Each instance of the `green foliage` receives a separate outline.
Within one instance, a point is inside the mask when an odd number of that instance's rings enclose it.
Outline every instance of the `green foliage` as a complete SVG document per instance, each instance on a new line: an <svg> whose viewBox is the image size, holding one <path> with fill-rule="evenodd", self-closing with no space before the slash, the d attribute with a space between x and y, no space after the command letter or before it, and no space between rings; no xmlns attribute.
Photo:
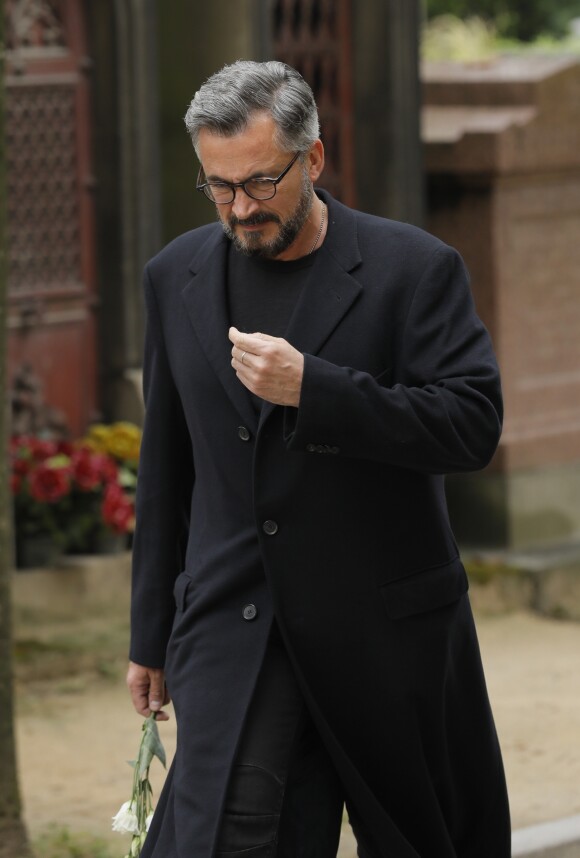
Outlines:
<svg viewBox="0 0 580 858"><path fill-rule="evenodd" d="M464 20L451 15L442 15L431 21L424 29L421 48L422 57L426 60L444 60L458 62L479 62L486 61L497 55L497 42L496 33L493 25L480 18L471 18Z"/></svg>
<svg viewBox="0 0 580 858"><path fill-rule="evenodd" d="M504 0L426 0L426 6L429 19L446 14L451 14L460 18L481 17L493 22L500 36L527 42L533 41L539 36L548 34L560 38L567 35L570 21L576 17L580 17L580 0Z"/></svg>
<svg viewBox="0 0 580 858"><path fill-rule="evenodd" d="M436 17L429 21L422 31L421 54L425 60L473 63L487 63L502 54L524 54L541 53L575 54L580 53L580 37L574 34L562 39L549 34L536 37L533 42L524 42L499 35L496 25L491 21L476 17L463 19L450 14L444 14Z"/></svg>
<svg viewBox="0 0 580 858"><path fill-rule="evenodd" d="M104 840L87 834L77 833L71 833L67 828L54 826L50 828L34 842L34 849L36 858L117 858L118 853L114 853L111 846Z"/></svg>
<svg viewBox="0 0 580 858"><path fill-rule="evenodd" d="M506 564L502 561L487 558L473 557L471 558L464 558L464 565L469 579L472 583L476 583L482 585L486 585L501 578L516 578L527 574L521 570Z"/></svg>

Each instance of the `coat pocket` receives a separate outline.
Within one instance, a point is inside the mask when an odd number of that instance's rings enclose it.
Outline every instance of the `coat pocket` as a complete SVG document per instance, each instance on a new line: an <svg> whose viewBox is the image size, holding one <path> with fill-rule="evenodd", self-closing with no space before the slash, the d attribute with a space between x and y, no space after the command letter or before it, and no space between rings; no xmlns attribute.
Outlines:
<svg viewBox="0 0 580 858"><path fill-rule="evenodd" d="M469 586L467 576L460 559L456 558L450 563L416 572L407 577L384 584L379 587L385 611L389 619L400 619L405 617L430 611L451 604L467 592Z"/></svg>
<svg viewBox="0 0 580 858"><path fill-rule="evenodd" d="M187 592L191 582L191 578L186 572L182 572L176 577L173 593L177 611L183 611L185 608Z"/></svg>

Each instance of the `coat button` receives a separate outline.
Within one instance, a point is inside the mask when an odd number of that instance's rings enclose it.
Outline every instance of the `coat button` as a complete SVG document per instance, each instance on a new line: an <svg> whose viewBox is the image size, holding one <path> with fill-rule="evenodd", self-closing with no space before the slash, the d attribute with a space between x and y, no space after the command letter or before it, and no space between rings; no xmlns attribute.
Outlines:
<svg viewBox="0 0 580 858"><path fill-rule="evenodd" d="M255 605L250 603L244 607L242 613L243 619L247 621L251 621L256 618L258 613L257 609Z"/></svg>
<svg viewBox="0 0 580 858"><path fill-rule="evenodd" d="M271 520L268 520L263 523L263 530L267 535L272 536L276 534L278 530L278 526L276 522Z"/></svg>
<svg viewBox="0 0 580 858"><path fill-rule="evenodd" d="M240 426L239 428L238 426L238 437L243 441L249 441L251 437L251 434L248 429L244 426Z"/></svg>

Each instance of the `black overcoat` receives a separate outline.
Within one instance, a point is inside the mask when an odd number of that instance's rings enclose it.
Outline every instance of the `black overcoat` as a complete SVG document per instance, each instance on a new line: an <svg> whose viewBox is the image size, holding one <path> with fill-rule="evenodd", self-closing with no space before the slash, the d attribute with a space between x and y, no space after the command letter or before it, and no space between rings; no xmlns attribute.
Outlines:
<svg viewBox="0 0 580 858"><path fill-rule="evenodd" d="M150 668L164 666L178 724L178 748L143 854L144 858L212 858L228 777L275 614L308 705L351 800L383 858L508 858L510 851L505 781L468 599L466 577L448 521L442 474L482 468L494 453L502 426L500 381L488 334L475 313L464 265L455 251L417 228L354 212L321 192L329 207L329 227L288 328L287 339L306 356L299 409L264 404L258 420L247 393L231 366L225 279L228 242L217 222L177 238L147 265L144 279L148 318L144 368L146 416L139 476L134 561L131 659Z"/></svg>

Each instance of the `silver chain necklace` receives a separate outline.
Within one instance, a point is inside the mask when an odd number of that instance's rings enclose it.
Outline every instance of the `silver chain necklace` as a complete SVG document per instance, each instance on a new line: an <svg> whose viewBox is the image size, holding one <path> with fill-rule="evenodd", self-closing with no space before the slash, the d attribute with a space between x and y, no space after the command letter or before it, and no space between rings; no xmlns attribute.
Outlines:
<svg viewBox="0 0 580 858"><path fill-rule="evenodd" d="M320 226L315 240L310 250L308 255L312 254L316 247L320 239L323 230L325 219L326 209L326 205L322 202L322 213Z"/></svg>

